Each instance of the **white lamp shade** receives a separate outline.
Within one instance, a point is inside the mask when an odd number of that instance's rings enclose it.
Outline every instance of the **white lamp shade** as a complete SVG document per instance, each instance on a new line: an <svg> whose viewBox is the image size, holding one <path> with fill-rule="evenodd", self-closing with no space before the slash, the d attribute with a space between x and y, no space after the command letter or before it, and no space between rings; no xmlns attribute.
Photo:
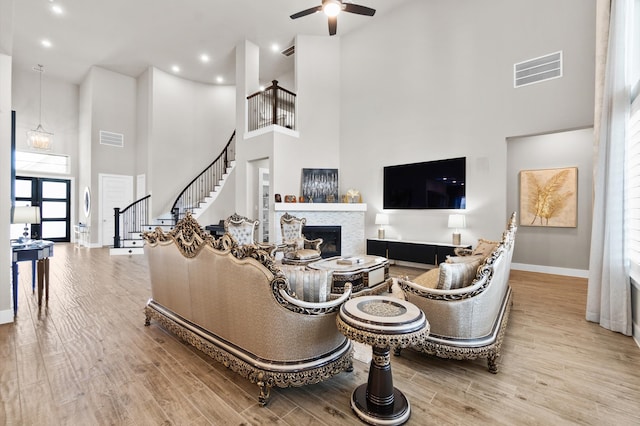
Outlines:
<svg viewBox="0 0 640 426"><path fill-rule="evenodd" d="M465 215L459 214L450 214L448 220L448 227L450 228L461 229L466 227L466 220Z"/></svg>
<svg viewBox="0 0 640 426"><path fill-rule="evenodd" d="M388 225L389 223L389 219L388 215L384 214L378 213L375 218L375 224L378 225Z"/></svg>
<svg viewBox="0 0 640 426"><path fill-rule="evenodd" d="M17 206L13 208L12 215L12 224L38 224L41 222L40 213L40 208L37 206Z"/></svg>

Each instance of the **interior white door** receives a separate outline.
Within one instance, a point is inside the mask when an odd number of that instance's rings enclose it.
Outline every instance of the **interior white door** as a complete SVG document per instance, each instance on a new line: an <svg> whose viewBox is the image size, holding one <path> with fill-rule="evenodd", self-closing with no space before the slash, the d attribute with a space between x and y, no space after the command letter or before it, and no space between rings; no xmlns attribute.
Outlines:
<svg viewBox="0 0 640 426"><path fill-rule="evenodd" d="M115 175L99 174L100 208L100 225L101 245L105 246L109 246L113 245L114 239L114 208L118 208L123 209L133 202L133 176L123 175Z"/></svg>

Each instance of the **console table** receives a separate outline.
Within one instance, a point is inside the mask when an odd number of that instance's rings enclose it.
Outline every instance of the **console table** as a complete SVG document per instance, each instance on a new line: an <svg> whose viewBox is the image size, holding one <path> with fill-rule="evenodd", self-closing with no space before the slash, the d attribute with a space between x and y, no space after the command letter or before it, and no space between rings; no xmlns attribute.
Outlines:
<svg viewBox="0 0 640 426"><path fill-rule="evenodd" d="M444 243L423 242L385 239L367 239L367 254L381 256L385 257L391 260L395 260L435 265L445 261L448 255L455 255L454 250L457 248L472 248L468 245L456 245Z"/></svg>
<svg viewBox="0 0 640 426"><path fill-rule="evenodd" d="M32 291L35 291L36 264L37 262L38 302L38 306L41 307L43 288L45 291L46 300L48 303L49 291L49 257L53 256L54 243L51 241L39 240L26 243L12 243L12 251L13 257L12 262L14 315L17 315L18 297L18 262L25 261L32 261Z"/></svg>
<svg viewBox="0 0 640 426"><path fill-rule="evenodd" d="M410 403L402 392L393 386L390 358L390 347L397 349L421 342L428 336L430 326L423 312L416 306L403 300L384 296L363 296L348 300L342 305L336 320L338 330L350 339L373 346L373 355L370 366L367 383L360 385L353 391L351 399L351 408L358 417L367 423L375 425L399 425L404 423L410 418Z"/></svg>

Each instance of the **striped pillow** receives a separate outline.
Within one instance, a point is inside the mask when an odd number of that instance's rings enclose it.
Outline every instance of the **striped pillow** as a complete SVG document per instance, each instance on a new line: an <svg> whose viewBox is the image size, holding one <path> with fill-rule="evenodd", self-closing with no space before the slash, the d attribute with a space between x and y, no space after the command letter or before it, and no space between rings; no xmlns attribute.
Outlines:
<svg viewBox="0 0 640 426"><path fill-rule="evenodd" d="M297 299L309 302L324 302L328 300L331 292L332 274L331 272L319 270L312 270L293 268L282 268L283 271L289 282L290 291Z"/></svg>
<svg viewBox="0 0 640 426"><path fill-rule="evenodd" d="M481 263L479 259L475 261L463 263L441 263L439 266L439 275L437 288L444 290L456 289L465 287L471 284L476 275L477 270Z"/></svg>

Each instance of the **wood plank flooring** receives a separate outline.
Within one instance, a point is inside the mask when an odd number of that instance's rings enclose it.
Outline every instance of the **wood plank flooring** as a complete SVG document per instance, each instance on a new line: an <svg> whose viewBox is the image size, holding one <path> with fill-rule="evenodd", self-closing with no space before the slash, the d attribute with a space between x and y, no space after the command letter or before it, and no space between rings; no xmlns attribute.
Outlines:
<svg viewBox="0 0 640 426"><path fill-rule="evenodd" d="M268 407L257 405L258 387L175 339L156 324L144 328L143 308L150 294L145 256L109 256L107 249L79 249L70 244L57 244L51 263L51 294L48 306L38 312L36 296L32 294L30 264L20 264L19 312L15 323L0 326L0 424L15 425L333 425L361 425L349 407L350 392L367 379L368 365L355 360L353 373L343 373L324 383L298 388L274 389ZM606 330L585 320L586 280L514 271L511 276L514 302L497 375L488 373L485 360L467 362L444 360L405 350L401 357L392 357L394 384L406 394L413 408L408 425L640 425L640 351L633 339ZM392 267L392 274L415 276L423 271L404 267Z"/></svg>

